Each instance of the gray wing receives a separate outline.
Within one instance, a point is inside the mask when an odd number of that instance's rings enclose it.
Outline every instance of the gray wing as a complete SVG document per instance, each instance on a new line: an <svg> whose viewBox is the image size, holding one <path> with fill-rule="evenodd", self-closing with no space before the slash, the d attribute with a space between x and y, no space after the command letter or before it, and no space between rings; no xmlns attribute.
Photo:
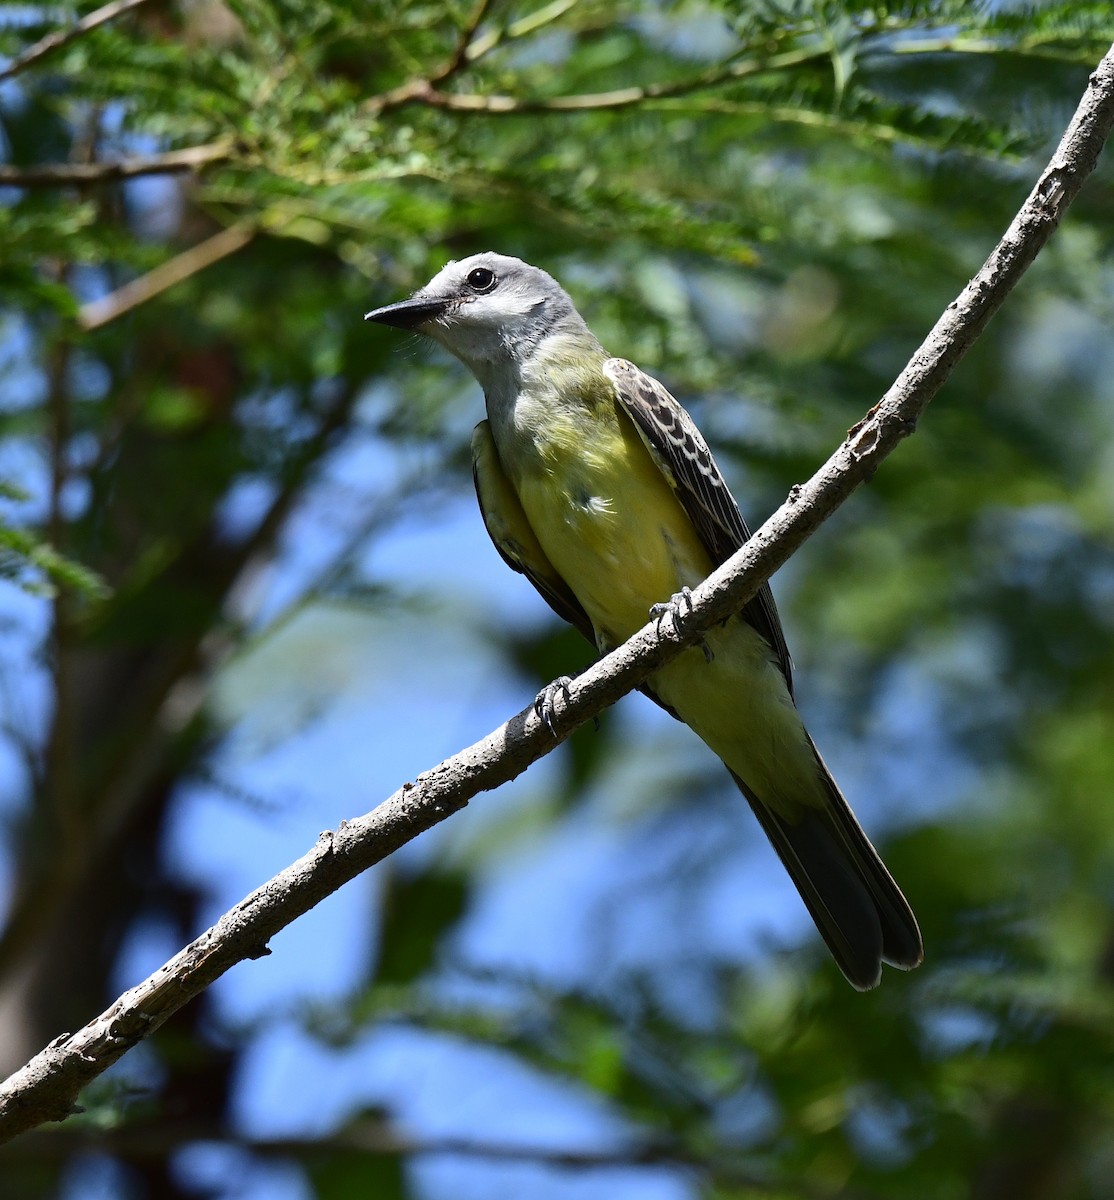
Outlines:
<svg viewBox="0 0 1114 1200"><path fill-rule="evenodd" d="M717 567L738 550L751 535L704 438L689 415L673 396L657 381L626 360L610 359L602 367L614 384L619 405L634 424L652 456L673 490ZM743 607L743 616L774 648L792 696L791 661L770 586L765 583L755 597Z"/></svg>

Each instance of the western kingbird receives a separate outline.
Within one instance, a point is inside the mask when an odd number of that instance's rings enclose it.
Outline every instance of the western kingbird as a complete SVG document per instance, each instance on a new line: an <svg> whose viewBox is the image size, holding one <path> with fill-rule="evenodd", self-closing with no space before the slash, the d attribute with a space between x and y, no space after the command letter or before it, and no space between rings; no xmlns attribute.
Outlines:
<svg viewBox="0 0 1114 1200"><path fill-rule="evenodd" d="M561 287L547 273L518 259L488 252L450 263L410 299L367 313L367 319L427 335L443 345L472 371L485 392L487 419L477 424L472 441L474 480L484 522L498 552L513 569L524 574L555 611L604 652L627 640L672 595L677 613L683 596L742 545L750 533L704 439L685 410L662 385L626 360L609 357ZM723 760L789 873L837 963L853 986L864 991L879 983L882 961L909 970L922 961L921 935L911 909L852 813L806 730L793 701L790 659L770 588L765 585L740 613L706 633L704 646L686 650L651 676L644 690L687 725Z"/></svg>

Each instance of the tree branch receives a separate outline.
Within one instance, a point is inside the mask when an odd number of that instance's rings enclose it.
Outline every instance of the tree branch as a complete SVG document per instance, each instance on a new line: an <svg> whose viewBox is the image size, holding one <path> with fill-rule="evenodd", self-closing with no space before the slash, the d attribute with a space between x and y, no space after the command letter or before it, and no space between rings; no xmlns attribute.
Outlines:
<svg viewBox="0 0 1114 1200"><path fill-rule="evenodd" d="M669 623L650 622L623 645L590 667L570 685L568 702L558 717L556 739L529 707L478 742L407 783L375 810L321 834L313 849L224 914L218 922L79 1032L60 1036L0 1086L0 1142L45 1121L63 1119L72 1112L80 1090L237 962L265 955L272 936L341 885L465 805L471 797L515 777L579 725L600 712L753 596L761 585L881 463L900 441L911 434L925 408L1042 248L1093 167L1114 122L1114 46L1091 75L1088 88L1051 162L985 265L946 310L889 391L849 433L842 445L807 483L795 486L784 504L737 553L694 591L692 615L682 634Z"/></svg>
<svg viewBox="0 0 1114 1200"><path fill-rule="evenodd" d="M424 99L427 92L438 94L436 89L468 66L480 53L472 53L477 31L490 8L492 0L477 0L476 8L466 24L461 30L455 48L447 60L428 75L415 78L381 95L369 98L361 105L363 113L377 115L389 109L399 107L408 103Z"/></svg>
<svg viewBox="0 0 1114 1200"><path fill-rule="evenodd" d="M0 68L0 84L28 69L50 54L118 16L147 2L147 0L112 0L112 2L89 14L68 28L50 33L11 61L6 67Z"/></svg>
<svg viewBox="0 0 1114 1200"><path fill-rule="evenodd" d="M373 115L411 103L419 103L446 110L500 114L609 110L628 107L650 100L681 96L760 73L830 58L828 48L807 47L765 57L747 58L721 65L684 80L623 88L607 92L559 96L546 99L531 99L498 94L492 95L443 92L438 87L447 77L442 68L428 77L413 79L388 92L363 101L362 112Z"/></svg>
<svg viewBox="0 0 1114 1200"><path fill-rule="evenodd" d="M480 38L474 38L466 49L466 57L469 64L476 61L506 41L522 38L557 20L577 5L581 0L554 0L549 4L501 28L497 28Z"/></svg>
<svg viewBox="0 0 1114 1200"><path fill-rule="evenodd" d="M152 174L179 174L197 171L210 164L230 158L234 152L234 144L230 139L149 156L139 156L121 160L91 163L48 164L24 167L0 165L0 186L25 187L61 187L109 183Z"/></svg>
<svg viewBox="0 0 1114 1200"><path fill-rule="evenodd" d="M244 222L227 227L104 297L83 305L77 316L78 327L87 332L97 329L130 311L183 280L241 249L251 242L255 234L255 229Z"/></svg>
<svg viewBox="0 0 1114 1200"><path fill-rule="evenodd" d="M452 60L426 77L412 79L394 89L363 101L362 111L373 116L413 102L448 111L489 113L495 115L601 111L632 107L650 101L682 97L758 74L831 59L831 48L826 44L805 46L775 54L735 58L683 80L622 88L604 92L537 98L500 94L453 93L441 90L440 85L459 70L495 47L505 37L522 35L515 30L529 32L566 12L577 0L560 0L510 27L505 35L497 30L468 42L462 42ZM987 39L955 38L896 42L893 51L905 55L957 52L986 54L1002 50L1000 43ZM1034 37L1009 48L1030 54L1040 41ZM887 33L892 33L900 25L887 23ZM1047 57L1064 58L1050 53Z"/></svg>
<svg viewBox="0 0 1114 1200"><path fill-rule="evenodd" d="M480 25L484 20L492 4L492 0L477 0L476 6L466 25L461 29L455 50L452 55L446 62L431 78L431 82L442 82L466 67L472 59L470 48Z"/></svg>

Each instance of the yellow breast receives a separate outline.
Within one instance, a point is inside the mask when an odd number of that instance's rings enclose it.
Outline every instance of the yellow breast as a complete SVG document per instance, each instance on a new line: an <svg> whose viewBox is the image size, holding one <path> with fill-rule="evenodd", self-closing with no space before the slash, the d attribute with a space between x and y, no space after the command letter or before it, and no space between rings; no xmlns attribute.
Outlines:
<svg viewBox="0 0 1114 1200"><path fill-rule="evenodd" d="M603 645L617 645L647 621L651 604L666 600L684 585L696 586L713 566L685 513L627 417L612 406L589 421L551 419L542 438L535 434L537 457L515 479L522 506L550 562L571 587L592 620Z"/></svg>

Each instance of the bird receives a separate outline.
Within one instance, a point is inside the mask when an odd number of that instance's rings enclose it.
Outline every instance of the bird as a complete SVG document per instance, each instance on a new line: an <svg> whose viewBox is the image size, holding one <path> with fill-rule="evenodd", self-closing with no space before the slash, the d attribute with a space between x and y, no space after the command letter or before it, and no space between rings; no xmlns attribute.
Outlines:
<svg viewBox="0 0 1114 1200"><path fill-rule="evenodd" d="M517 258L487 251L448 264L408 299L369 311L364 319L427 336L468 367L484 391L487 412L472 436L473 480L486 530L505 563L527 578L553 610L605 654L664 611L682 620L688 592L741 547L751 534L708 445L688 413L663 385L629 361L609 356L561 286L545 271ZM880 983L883 962L907 971L923 961L922 938L912 909L864 832L816 748L794 703L791 660L768 583L736 613L650 676L643 691L692 729L725 764L791 878L837 965L854 988L865 991ZM550 721L564 678L539 695L539 712Z"/></svg>

